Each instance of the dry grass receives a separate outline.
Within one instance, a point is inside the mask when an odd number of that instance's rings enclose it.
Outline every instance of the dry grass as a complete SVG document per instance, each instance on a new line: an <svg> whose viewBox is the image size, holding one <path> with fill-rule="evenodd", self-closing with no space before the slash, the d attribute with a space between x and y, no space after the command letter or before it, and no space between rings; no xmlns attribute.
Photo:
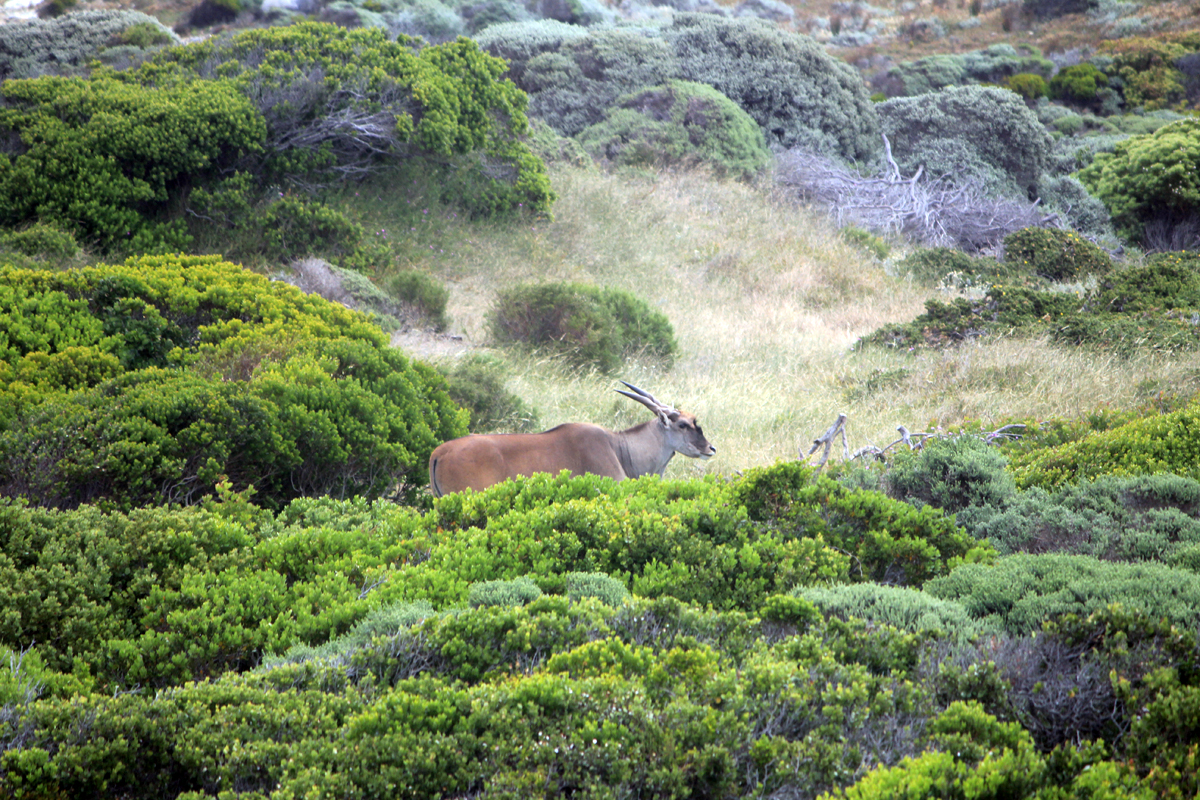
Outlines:
<svg viewBox="0 0 1200 800"><path fill-rule="evenodd" d="M621 428L646 419L645 409L613 393L621 377L698 416L719 454L704 464L676 458L667 474L727 473L798 456L842 412L847 413L851 448L891 443L898 424L915 431L977 419L989 425L1011 416L1045 418L1077 415L1104 405L1124 407L1148 400L1158 391L1193 391L1200 387L1200 355L1174 361L1154 356L1133 360L1056 348L1044 341L1010 339L943 352L851 351L857 338L888 322L913 319L932 292L888 276L880 262L842 242L832 225L818 213L791 205L761 189L693 173L623 176L559 169L552 174L559 196L553 222L459 227L443 234L455 244L427 265L449 280L455 331L477 345L486 345L483 316L496 290L517 281L576 280L630 289L663 310L674 324L682 352L678 364L666 374L651 364L632 362L616 377L570 371L537 356L510 356L514 374L508 387L537 408L546 426L574 420Z"/></svg>

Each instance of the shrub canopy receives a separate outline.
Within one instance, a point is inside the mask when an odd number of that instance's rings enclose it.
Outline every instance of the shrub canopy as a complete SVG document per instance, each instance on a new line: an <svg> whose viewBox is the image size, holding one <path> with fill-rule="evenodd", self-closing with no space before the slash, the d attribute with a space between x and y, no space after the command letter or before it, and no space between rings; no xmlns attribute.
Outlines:
<svg viewBox="0 0 1200 800"><path fill-rule="evenodd" d="M127 508L145 503L196 502L227 480L238 492L253 483L265 505L277 505L304 494L367 495L407 492L426 481L427 456L439 442L465 433L466 414L447 397L440 375L389 347L386 336L363 315L211 257L145 257L124 263L58 273L4 269L0 302L0 368L4 373L5 416L0 420L0 493L59 508L103 501Z"/></svg>
<svg viewBox="0 0 1200 800"><path fill-rule="evenodd" d="M896 160L907 175L922 167L932 176L952 175L959 181L974 179L994 193L1036 196L1037 182L1047 166L1051 145L1050 137L1035 115L1017 95L999 88L970 86L950 88L916 97L891 99L876 106Z"/></svg>

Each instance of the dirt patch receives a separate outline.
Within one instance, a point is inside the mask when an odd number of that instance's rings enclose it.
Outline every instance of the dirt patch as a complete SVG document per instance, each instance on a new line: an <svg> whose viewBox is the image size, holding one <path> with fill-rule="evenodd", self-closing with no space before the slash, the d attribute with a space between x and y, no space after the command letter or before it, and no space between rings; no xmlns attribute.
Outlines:
<svg viewBox="0 0 1200 800"><path fill-rule="evenodd" d="M391 345L419 359L438 359L455 358L479 349L479 346L471 342L461 335L442 333L425 330L410 329L394 332L391 337Z"/></svg>

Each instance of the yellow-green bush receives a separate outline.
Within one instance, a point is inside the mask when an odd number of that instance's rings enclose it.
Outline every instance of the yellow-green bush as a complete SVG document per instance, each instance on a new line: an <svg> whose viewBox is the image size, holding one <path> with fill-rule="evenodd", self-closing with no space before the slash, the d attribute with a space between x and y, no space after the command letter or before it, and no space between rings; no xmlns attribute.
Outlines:
<svg viewBox="0 0 1200 800"><path fill-rule="evenodd" d="M1083 479L1109 475L1134 475L1164 472L1196 477L1200 453L1200 406L1194 402L1187 407L1164 414L1139 418L1111 430L1097 431L1077 440L1052 448L1034 451L1014 457L1011 464L1019 488L1038 486L1049 488Z"/></svg>

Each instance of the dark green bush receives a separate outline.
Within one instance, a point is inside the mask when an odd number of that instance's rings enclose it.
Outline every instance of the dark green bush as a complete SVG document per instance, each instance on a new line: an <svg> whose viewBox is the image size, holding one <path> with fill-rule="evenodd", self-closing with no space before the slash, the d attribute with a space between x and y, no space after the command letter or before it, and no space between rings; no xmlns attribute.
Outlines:
<svg viewBox="0 0 1200 800"><path fill-rule="evenodd" d="M1065 325L1080 309L1083 301L1073 293L1051 292L1010 285L993 285L981 299L956 298L947 303L936 300L926 300L926 312L910 323L886 326L859 341L864 344L873 344L896 348L936 347L950 345L996 333L1039 333L1047 329Z"/></svg>
<svg viewBox="0 0 1200 800"><path fill-rule="evenodd" d="M1110 476L1063 486L1052 492L1036 487L1022 493L1004 508L980 506L959 512L957 521L976 537L988 539L1001 554L1059 552L1090 556L1113 561L1159 561L1173 565L1200 542L1200 483L1182 476L1158 474L1133 477Z"/></svg>
<svg viewBox="0 0 1200 800"><path fill-rule="evenodd" d="M59 272L6 271L0 298L0 327L7 335L0 359L21 383L8 383L0 471L4 494L60 507L101 500L125 507L150 502L196 502L227 477L238 491L254 483L264 502L273 506L305 492L380 494L420 484L429 452L441 441L465 433L465 415L445 394L442 380L430 368L409 362L365 316L210 257L148 257L125 264Z"/></svg>
<svg viewBox="0 0 1200 800"><path fill-rule="evenodd" d="M799 145L850 161L868 161L880 152L878 116L863 81L851 66L829 55L815 40L762 20L745 17L732 19L706 13L676 13L662 34L674 49L679 63L679 78L712 86L744 109L762 128L769 146L787 148Z"/></svg>
<svg viewBox="0 0 1200 800"><path fill-rule="evenodd" d="M884 133L888 136L897 162L907 176L923 165L930 176L952 175L960 181L970 178L981 182L991 192L1032 196L1047 165L1051 147L1051 138L1033 112L1013 93L994 87L969 86L949 88L916 97L893 99L877 105Z"/></svg>
<svg viewBox="0 0 1200 800"><path fill-rule="evenodd" d="M1097 89L1108 85L1107 76L1092 63L1082 63L1063 68L1049 81L1048 92L1050 98L1079 105L1090 105L1097 100Z"/></svg>
<svg viewBox="0 0 1200 800"><path fill-rule="evenodd" d="M1005 261L1020 269L1054 281L1070 281L1082 279L1090 275L1103 276L1112 270L1112 262L1107 253L1075 232L1053 228L1025 228L1007 235L1004 240Z"/></svg>
<svg viewBox="0 0 1200 800"><path fill-rule="evenodd" d="M977 436L964 435L927 440L919 451L898 453L890 467L885 480L889 496L907 501L930 505L954 514L971 505L1001 509L1016 499L1016 485L1006 469L1007 459L996 449Z"/></svg>
<svg viewBox="0 0 1200 800"><path fill-rule="evenodd" d="M1200 261L1195 254L1181 252L1156 254L1149 257L1144 265L1131 267L1109 276L1100 283L1095 300L1088 305L1099 311L1122 313L1154 312L1181 309L1200 309Z"/></svg>
<svg viewBox="0 0 1200 800"><path fill-rule="evenodd" d="M2 87L8 105L0 115L0 128L24 142L22 153L0 159L0 221L9 226L40 219L71 228L84 240L109 250L139 252L183 251L189 242L180 220L168 220L181 181L205 177L260 149L265 130L261 116L231 84L212 80L157 88L119 81L114 75L101 72L89 80L74 78L43 78L8 82Z"/></svg>
<svg viewBox="0 0 1200 800"><path fill-rule="evenodd" d="M580 132L577 138L584 148L599 158L621 165L654 167L678 164L706 164L721 174L749 178L764 168L770 158L761 129L743 110L719 92L705 85L682 81L670 81L663 85L639 91L618 99L608 110L603 121Z"/></svg>
<svg viewBox="0 0 1200 800"><path fill-rule="evenodd" d="M633 356L644 355L671 365L677 349L671 324L662 313L655 311L644 301L625 291L575 284L526 284L499 293L488 319L491 334L500 344L518 344L558 353L574 364L595 367L606 373L619 368L624 359Z"/></svg>
<svg viewBox="0 0 1200 800"><path fill-rule="evenodd" d="M1111 153L1098 153L1092 163L1078 172L1079 179L1092 193L1103 201L1111 213L1114 224L1122 235L1141 241L1147 222L1160 219L1173 220L1189 219L1200 213L1200 181L1196 167L1200 160L1200 121L1188 119L1169 124L1148 135L1131 137L1116 144Z"/></svg>
<svg viewBox="0 0 1200 800"><path fill-rule="evenodd" d="M1048 91L1046 80L1040 75L1029 73L1020 73L1007 78L1004 82L1004 86L1021 97L1029 103L1047 95Z"/></svg>
<svg viewBox="0 0 1200 800"><path fill-rule="evenodd" d="M538 414L519 397L505 389L507 372L499 360L488 356L476 355L462 359L451 367L441 369L447 381L447 392L455 403L469 410L471 414L469 428L472 433L503 432L526 432L539 430Z"/></svg>
<svg viewBox="0 0 1200 800"><path fill-rule="evenodd" d="M0 250L8 251L30 259L35 264L42 263L57 266L68 266L81 254L81 250L73 235L57 226L39 222L20 229L0 233Z"/></svg>
<svg viewBox="0 0 1200 800"><path fill-rule="evenodd" d="M449 325L446 309L450 291L441 283L428 274L414 270L404 270L388 277L385 281L387 292L399 301L404 309L437 331L444 331Z"/></svg>

